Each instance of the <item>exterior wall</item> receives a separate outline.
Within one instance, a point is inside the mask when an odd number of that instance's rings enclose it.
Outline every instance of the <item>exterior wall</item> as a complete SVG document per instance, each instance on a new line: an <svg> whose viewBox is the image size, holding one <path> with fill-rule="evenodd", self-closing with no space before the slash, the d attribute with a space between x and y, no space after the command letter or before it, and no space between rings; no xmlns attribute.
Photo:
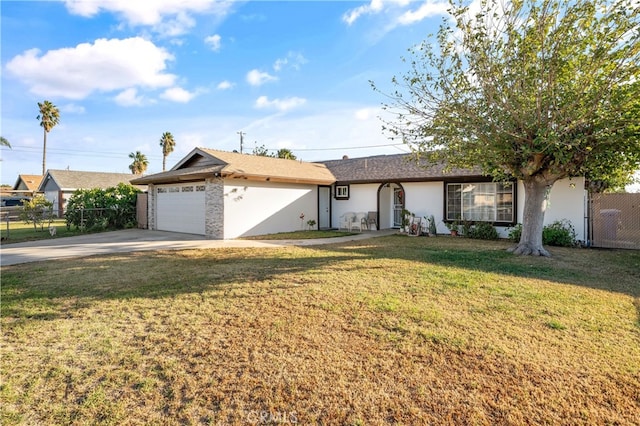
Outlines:
<svg viewBox="0 0 640 426"><path fill-rule="evenodd" d="M149 184L147 189L148 197L147 210L148 208L148 229L153 230L157 230L156 219L156 214L155 214L157 206L157 201L156 196L155 185Z"/></svg>
<svg viewBox="0 0 640 426"><path fill-rule="evenodd" d="M275 183L271 182L256 182L244 180L228 179L224 181L223 200L224 232L225 239L281 232L293 231L307 228L306 221L313 220L318 221L317 215L318 207L317 185ZM300 219L300 213L304 213L304 220Z"/></svg>
<svg viewBox="0 0 640 426"><path fill-rule="evenodd" d="M406 183L402 184L405 189L406 197L405 208L416 216L421 218L433 215L438 233L449 233L443 222L444 206L444 182L422 182L420 183Z"/></svg>
<svg viewBox="0 0 640 426"><path fill-rule="evenodd" d="M570 221L574 227L578 240L586 240L586 229L585 225L587 193L584 189L584 178L562 179L553 186L545 215L545 224L549 224L557 220L566 219ZM419 217L434 215L438 233L450 233L443 223L444 205L444 182L412 182L410 183L400 183L405 193L405 208ZM378 207L378 189L381 184L351 184L350 189L350 198L346 200L337 200L332 197L332 223L337 224L341 216L347 212L356 212L376 211ZM381 229L391 228L391 197L382 190L380 194L380 212ZM521 182L517 184L517 222L522 224L522 213L524 205L524 187ZM509 231L509 227L496 227L501 237L506 237Z"/></svg>
<svg viewBox="0 0 640 426"><path fill-rule="evenodd" d="M544 224L547 225L559 220L566 219L571 222L576 232L576 239L586 241L587 237L586 223L587 211L587 191L584 189L585 185L585 179L581 177L579 178L563 179L556 182L553 186L549 195L549 199L545 213ZM522 223L522 215L525 197L523 182L518 182L518 196L517 219L518 223ZM501 235L505 236L508 232L501 231Z"/></svg>
<svg viewBox="0 0 640 426"><path fill-rule="evenodd" d="M346 200L340 200L332 199L332 223L338 224L341 216L348 212L356 213L360 212L377 211L379 206L380 229L388 229L393 227L393 192L381 187L379 205L378 201L378 190L382 184L350 184L350 198ZM443 182L420 182L418 183L401 183L400 185L404 190L405 208L419 217L434 215L439 234L448 232L442 221L443 209Z"/></svg>
<svg viewBox="0 0 640 426"><path fill-rule="evenodd" d="M211 178L206 180L205 185L205 234L207 238L214 239L224 239L224 219L225 221L224 213L225 209L224 200L224 183L222 178Z"/></svg>
<svg viewBox="0 0 640 426"><path fill-rule="evenodd" d="M355 213L373 211L377 211L377 191L380 184L352 184L349 189L349 199L343 200L335 198L335 186L332 186L331 192L332 214L332 223L334 227L338 227L341 216L348 212Z"/></svg>

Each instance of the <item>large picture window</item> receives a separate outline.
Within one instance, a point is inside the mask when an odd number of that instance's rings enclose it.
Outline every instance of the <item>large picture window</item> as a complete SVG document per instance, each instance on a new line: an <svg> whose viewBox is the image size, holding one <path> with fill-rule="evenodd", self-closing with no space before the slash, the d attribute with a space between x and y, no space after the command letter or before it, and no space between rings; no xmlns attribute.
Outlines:
<svg viewBox="0 0 640 426"><path fill-rule="evenodd" d="M514 222L514 215L515 185L511 182L502 183L488 182L480 182L476 183L447 183L446 188L446 220L456 220L490 222Z"/></svg>

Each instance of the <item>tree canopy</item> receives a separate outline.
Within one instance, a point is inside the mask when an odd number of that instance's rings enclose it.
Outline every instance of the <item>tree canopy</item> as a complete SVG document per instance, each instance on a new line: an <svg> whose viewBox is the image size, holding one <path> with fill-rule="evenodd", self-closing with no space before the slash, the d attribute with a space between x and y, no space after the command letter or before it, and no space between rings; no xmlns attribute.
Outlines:
<svg viewBox="0 0 640 426"><path fill-rule="evenodd" d="M42 103L38 102L39 114L36 119L40 121L40 126L44 128L43 151L42 174L43 176L46 171L46 157L47 135L59 122L60 117L58 108L54 104L47 100Z"/></svg>
<svg viewBox="0 0 640 426"><path fill-rule="evenodd" d="M269 150L264 144L259 146L256 145L253 150L253 155L269 157L277 158L286 159L296 160L297 158L290 149L286 148L281 148L276 152L272 154L269 153Z"/></svg>
<svg viewBox="0 0 640 426"><path fill-rule="evenodd" d="M139 151L129 153L129 157L133 160L129 167L132 173L136 175L138 174L142 174L147 170L149 162L147 158L144 154Z"/></svg>
<svg viewBox="0 0 640 426"><path fill-rule="evenodd" d="M393 78L396 88L385 108L397 114L395 119L385 124L386 129L412 146L416 153L458 167L477 167L497 180L520 178L525 186L524 228L521 241L515 252L526 254L548 254L542 247L541 238L546 195L553 183L562 178L582 176L616 185L625 181L640 164L640 7L636 0L544 0L535 2L519 0L508 2L486 0L476 10L465 4L451 4L452 21L445 21L435 37L410 50L409 71L400 78Z"/></svg>
<svg viewBox="0 0 640 426"><path fill-rule="evenodd" d="M164 132L160 140L160 146L162 147L163 159L163 163L162 170L165 171L166 169L166 157L174 150L175 146L175 140L173 136L170 132Z"/></svg>

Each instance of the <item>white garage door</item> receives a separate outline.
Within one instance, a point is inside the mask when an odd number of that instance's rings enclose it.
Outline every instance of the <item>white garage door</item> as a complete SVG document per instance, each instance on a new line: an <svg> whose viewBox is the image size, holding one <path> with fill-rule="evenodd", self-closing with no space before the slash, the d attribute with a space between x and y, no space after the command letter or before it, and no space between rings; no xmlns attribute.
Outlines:
<svg viewBox="0 0 640 426"><path fill-rule="evenodd" d="M163 185L156 188L157 205L156 212L158 230L186 233L205 235L205 185L203 181L199 183L174 185Z"/></svg>

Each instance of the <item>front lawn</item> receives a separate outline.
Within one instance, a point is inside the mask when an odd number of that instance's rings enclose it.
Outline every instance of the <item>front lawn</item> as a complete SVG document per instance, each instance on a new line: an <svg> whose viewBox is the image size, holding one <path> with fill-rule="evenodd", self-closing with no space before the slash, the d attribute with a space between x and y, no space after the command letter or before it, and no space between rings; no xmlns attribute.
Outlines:
<svg viewBox="0 0 640 426"><path fill-rule="evenodd" d="M2 237L2 244L6 244L55 238L65 237L83 234L83 231L76 229L68 229L64 219L56 219L50 225L56 229L56 233L52 236L49 230L49 225L46 221L42 230L39 224L34 230L33 224L27 224L21 221L10 221L8 225L6 221L0 222L0 234Z"/></svg>
<svg viewBox="0 0 640 426"><path fill-rule="evenodd" d="M505 252L506 243L450 238L419 238L397 235L362 241L303 248L191 250L124 254L2 267L2 328L0 404L1 424L360 424L635 424L640 415L640 252L551 248L553 259L515 257Z"/></svg>

